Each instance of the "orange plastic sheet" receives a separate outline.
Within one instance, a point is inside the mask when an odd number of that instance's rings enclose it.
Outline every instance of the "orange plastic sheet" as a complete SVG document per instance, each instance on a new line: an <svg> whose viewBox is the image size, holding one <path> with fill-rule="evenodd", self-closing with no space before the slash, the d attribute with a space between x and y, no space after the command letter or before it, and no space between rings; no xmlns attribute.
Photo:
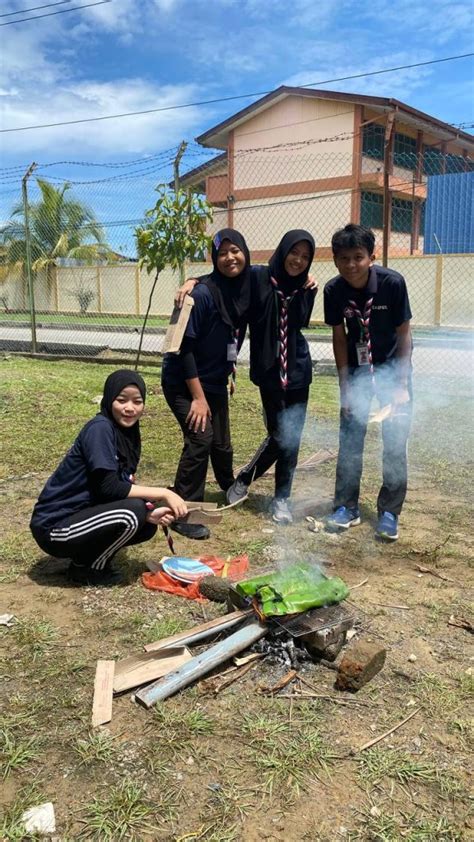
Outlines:
<svg viewBox="0 0 474 842"><path fill-rule="evenodd" d="M188 584L174 579L165 572L161 570L156 572L146 572L142 574L142 582L145 587L201 602L208 601L199 593L199 580ZM249 566L248 555L244 554L233 558L225 560L214 556L199 556L198 560L213 569L215 575L228 578L234 581L239 581L247 571Z"/></svg>

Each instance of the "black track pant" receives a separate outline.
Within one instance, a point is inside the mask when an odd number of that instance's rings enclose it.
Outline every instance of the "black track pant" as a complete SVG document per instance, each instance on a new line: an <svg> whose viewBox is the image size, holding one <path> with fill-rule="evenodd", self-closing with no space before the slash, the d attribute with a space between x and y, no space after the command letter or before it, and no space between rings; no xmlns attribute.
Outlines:
<svg viewBox="0 0 474 842"><path fill-rule="evenodd" d="M351 410L348 414L341 412L340 417L339 448L337 464L334 507L344 506L352 508L358 505L363 464L363 452L369 412L374 392L369 372L359 373L350 376ZM400 515L407 490L407 442L410 429L412 413L411 383L409 387L410 402L400 406L397 413L382 422L382 435L383 449L382 472L383 481L378 495L377 506L378 512L388 511L396 515ZM391 403L396 385L395 376L389 369L379 371L375 370L375 394L381 407Z"/></svg>
<svg viewBox="0 0 474 842"><path fill-rule="evenodd" d="M233 484L233 452L231 443L227 394L204 393L212 414L212 420L207 420L205 432L189 430L186 419L191 406L192 398L187 388L179 390L163 386L163 391L168 404L179 423L183 432L184 442L174 484L174 491L187 501L203 501L209 459L210 458L216 480L222 490L226 491Z"/></svg>
<svg viewBox="0 0 474 842"><path fill-rule="evenodd" d="M74 563L100 571L104 570L115 554L123 547L144 542L152 538L158 528L154 525L146 522L147 509L142 499L128 499L102 504L84 509L66 518L52 528L47 536L32 528L33 535L41 548L50 555L60 558L71 558Z"/></svg>
<svg viewBox="0 0 474 842"><path fill-rule="evenodd" d="M252 459L239 474L239 478L247 485L261 476L275 463L275 498L284 499L290 497L293 478L297 463L301 437L305 421L309 391L309 386L299 389L267 391L260 387L260 392L268 435L259 448Z"/></svg>

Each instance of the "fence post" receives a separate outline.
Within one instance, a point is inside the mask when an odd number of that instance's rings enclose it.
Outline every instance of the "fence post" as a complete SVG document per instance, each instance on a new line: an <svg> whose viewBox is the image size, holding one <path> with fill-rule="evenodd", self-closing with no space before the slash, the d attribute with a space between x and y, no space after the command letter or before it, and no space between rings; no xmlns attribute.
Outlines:
<svg viewBox="0 0 474 842"><path fill-rule="evenodd" d="M187 142L182 141L180 145L173 165L174 175L174 186L175 194L177 197L180 187L179 165L182 157L187 147ZM185 266L181 264L179 268L180 278L180 284L182 285L185 280Z"/></svg>
<svg viewBox="0 0 474 842"><path fill-rule="evenodd" d="M444 268L443 259L443 255L439 253L436 257L435 291L434 312L434 326L441 326L442 304L443 269Z"/></svg>
<svg viewBox="0 0 474 842"><path fill-rule="evenodd" d="M141 298L141 286L140 267L138 262L135 267L135 306L136 314L140 316Z"/></svg>
<svg viewBox="0 0 474 842"><path fill-rule="evenodd" d="M391 229L391 220L392 204L390 186L390 175L392 168L393 128L395 116L395 112L393 111L387 115L387 119L385 127L383 168L383 247L382 265L386 267L388 264L388 257Z"/></svg>
<svg viewBox="0 0 474 842"><path fill-rule="evenodd" d="M54 304L56 313L60 312L59 311L59 301L58 278L58 269L57 265L54 265L53 270L53 286Z"/></svg>
<svg viewBox="0 0 474 842"><path fill-rule="evenodd" d="M22 179L22 192L24 219L26 254L26 265L28 285L32 342L32 353L37 353L36 319L33 280L31 260L31 248L29 222L29 216L27 182L37 165L34 161L28 169Z"/></svg>
<svg viewBox="0 0 474 842"><path fill-rule="evenodd" d="M102 286L101 267L98 265L96 268L97 290L98 310L99 313L102 313Z"/></svg>

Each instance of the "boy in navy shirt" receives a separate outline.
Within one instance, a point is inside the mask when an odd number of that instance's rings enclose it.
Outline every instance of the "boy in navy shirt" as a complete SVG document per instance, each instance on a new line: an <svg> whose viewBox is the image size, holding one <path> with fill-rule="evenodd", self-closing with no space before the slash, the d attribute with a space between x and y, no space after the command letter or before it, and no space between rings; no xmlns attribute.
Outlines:
<svg viewBox="0 0 474 842"><path fill-rule="evenodd" d="M360 524L360 514L358 505L364 442L372 397L376 395L381 407L387 407L387 416L382 423L383 453L383 483L377 499L378 519L376 534L381 538L395 541L398 537L398 518L406 495L407 483L407 442L411 419L411 363L412 343L410 326L411 312L404 278L397 272L374 264L374 233L361 225L350 224L335 232L332 241L334 262L340 274L327 283L324 290L325 323L332 326L334 354L339 376L340 394L340 430L334 508L327 524L332 528L343 529Z"/></svg>

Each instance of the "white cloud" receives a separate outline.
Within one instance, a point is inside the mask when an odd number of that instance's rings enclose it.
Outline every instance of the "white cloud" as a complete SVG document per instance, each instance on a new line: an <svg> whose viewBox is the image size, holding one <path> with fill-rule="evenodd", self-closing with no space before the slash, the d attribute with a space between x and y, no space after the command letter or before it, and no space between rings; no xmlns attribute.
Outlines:
<svg viewBox="0 0 474 842"><path fill-rule="evenodd" d="M425 84L432 72L431 68L429 66L402 70L373 76L363 76L358 78L324 84L320 87L326 90L331 90L356 93L365 95L390 97L408 102L411 94ZM414 63L413 53L399 53L384 57L376 56L370 61L353 59L352 63L333 63L328 73L328 66L317 66L286 78L281 84L296 86L314 82L316 87L326 79L353 76L392 67ZM432 54L425 52L417 52L416 62L428 61L432 58Z"/></svg>
<svg viewBox="0 0 474 842"><path fill-rule="evenodd" d="M108 159L125 154L144 154L170 147L189 134L203 116L199 110L193 107L173 111L38 130L2 134L3 154L13 153L31 155L32 147L36 156L41 154L49 160L55 155L54 150L62 150L61 155L68 157L99 152ZM183 104L197 98L197 91L194 85L161 86L138 79L118 79L113 82L103 83L88 81L73 85L63 85L39 95L34 100L26 103L16 97L5 97L3 103L4 126L36 125L46 122L58 122Z"/></svg>

